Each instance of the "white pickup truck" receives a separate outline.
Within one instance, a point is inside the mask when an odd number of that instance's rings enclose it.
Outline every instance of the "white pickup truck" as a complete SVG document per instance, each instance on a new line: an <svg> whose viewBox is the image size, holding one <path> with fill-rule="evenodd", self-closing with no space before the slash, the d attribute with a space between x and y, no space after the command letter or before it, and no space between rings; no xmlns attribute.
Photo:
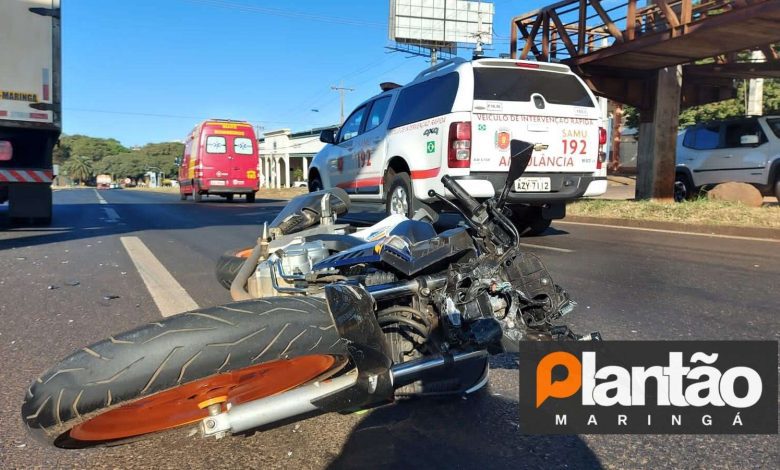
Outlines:
<svg viewBox="0 0 780 470"><path fill-rule="evenodd" d="M383 84L384 92L359 105L349 116L338 131L322 131L321 140L328 144L313 158L308 177L310 190L339 187L347 191L351 199L385 202L387 213L411 215L418 200L428 204L436 200L427 194L432 190L451 197L439 181L443 175L450 175L476 199L489 199L503 186L510 159L510 140L516 139L539 144L526 173L516 181L507 200L517 225L534 233L545 231L551 220L564 217L566 202L582 197L603 194L607 187L605 159L606 132L598 102L582 80L565 65L506 59L484 59L475 60L453 59L423 71L408 85Z"/></svg>

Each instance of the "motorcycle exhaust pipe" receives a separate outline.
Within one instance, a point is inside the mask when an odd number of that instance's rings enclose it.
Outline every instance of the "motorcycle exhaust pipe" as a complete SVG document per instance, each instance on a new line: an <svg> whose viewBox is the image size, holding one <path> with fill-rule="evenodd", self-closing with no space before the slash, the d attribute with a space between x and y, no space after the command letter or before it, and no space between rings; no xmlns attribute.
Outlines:
<svg viewBox="0 0 780 470"><path fill-rule="evenodd" d="M336 378L312 383L284 393L234 406L228 405L228 411L214 414L202 420L198 426L202 436L206 437L213 436L220 438L230 433L238 433L319 410L312 402L351 387L357 380L357 374L347 374Z"/></svg>
<svg viewBox="0 0 780 470"><path fill-rule="evenodd" d="M234 406L228 405L227 412L221 412L220 404L216 406L214 413L200 422L199 429L203 437L223 437L230 433L234 434L306 414L322 410L312 402L345 391L355 385L358 379L358 373L350 373L339 377L313 383L273 396ZM487 357L487 351L482 350L456 354L443 354L395 365L390 370L394 388L398 388L424 378L429 374L440 371L460 362Z"/></svg>
<svg viewBox="0 0 780 470"><path fill-rule="evenodd" d="M394 365L391 369L391 375L393 382L393 387L398 388L402 386L407 385L422 379L431 374L453 366L458 363L480 359L488 356L487 350L479 350L465 353L451 354L442 354Z"/></svg>

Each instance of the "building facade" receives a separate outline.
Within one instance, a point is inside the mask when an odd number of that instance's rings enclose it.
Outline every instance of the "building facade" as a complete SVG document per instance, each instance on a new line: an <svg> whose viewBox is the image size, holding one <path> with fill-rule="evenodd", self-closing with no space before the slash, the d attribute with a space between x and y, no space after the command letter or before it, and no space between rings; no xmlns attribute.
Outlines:
<svg viewBox="0 0 780 470"><path fill-rule="evenodd" d="M306 181L308 177L309 161L326 145L319 140L320 131L328 129L336 129L337 125L293 133L290 129L282 129L264 132L264 136L259 139L259 157L258 170L260 177L260 186L267 188L284 188L291 187L296 181Z"/></svg>

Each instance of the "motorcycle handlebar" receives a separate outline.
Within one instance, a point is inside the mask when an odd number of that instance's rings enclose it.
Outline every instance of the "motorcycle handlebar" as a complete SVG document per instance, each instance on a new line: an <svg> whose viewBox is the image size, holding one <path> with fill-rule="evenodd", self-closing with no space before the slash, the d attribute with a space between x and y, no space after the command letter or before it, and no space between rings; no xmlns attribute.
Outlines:
<svg viewBox="0 0 780 470"><path fill-rule="evenodd" d="M445 175L440 179L445 188L455 196L462 204L463 208L468 215L473 215L480 206L480 203L477 201L462 188L453 178L448 175Z"/></svg>

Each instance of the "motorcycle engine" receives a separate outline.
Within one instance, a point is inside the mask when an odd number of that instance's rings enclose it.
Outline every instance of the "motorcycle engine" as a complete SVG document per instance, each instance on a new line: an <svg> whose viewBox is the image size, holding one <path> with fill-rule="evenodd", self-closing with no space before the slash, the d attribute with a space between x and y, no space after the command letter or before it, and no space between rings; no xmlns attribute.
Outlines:
<svg viewBox="0 0 780 470"><path fill-rule="evenodd" d="M277 263L279 263L283 276L299 276L309 274L312 270L312 266L329 256L329 250L321 240L316 241L294 244L287 247L259 263L248 285L251 294L257 297L265 297L285 295L279 292L273 287L271 270L277 269ZM293 284L284 280L277 270L276 277L279 287L293 287Z"/></svg>

